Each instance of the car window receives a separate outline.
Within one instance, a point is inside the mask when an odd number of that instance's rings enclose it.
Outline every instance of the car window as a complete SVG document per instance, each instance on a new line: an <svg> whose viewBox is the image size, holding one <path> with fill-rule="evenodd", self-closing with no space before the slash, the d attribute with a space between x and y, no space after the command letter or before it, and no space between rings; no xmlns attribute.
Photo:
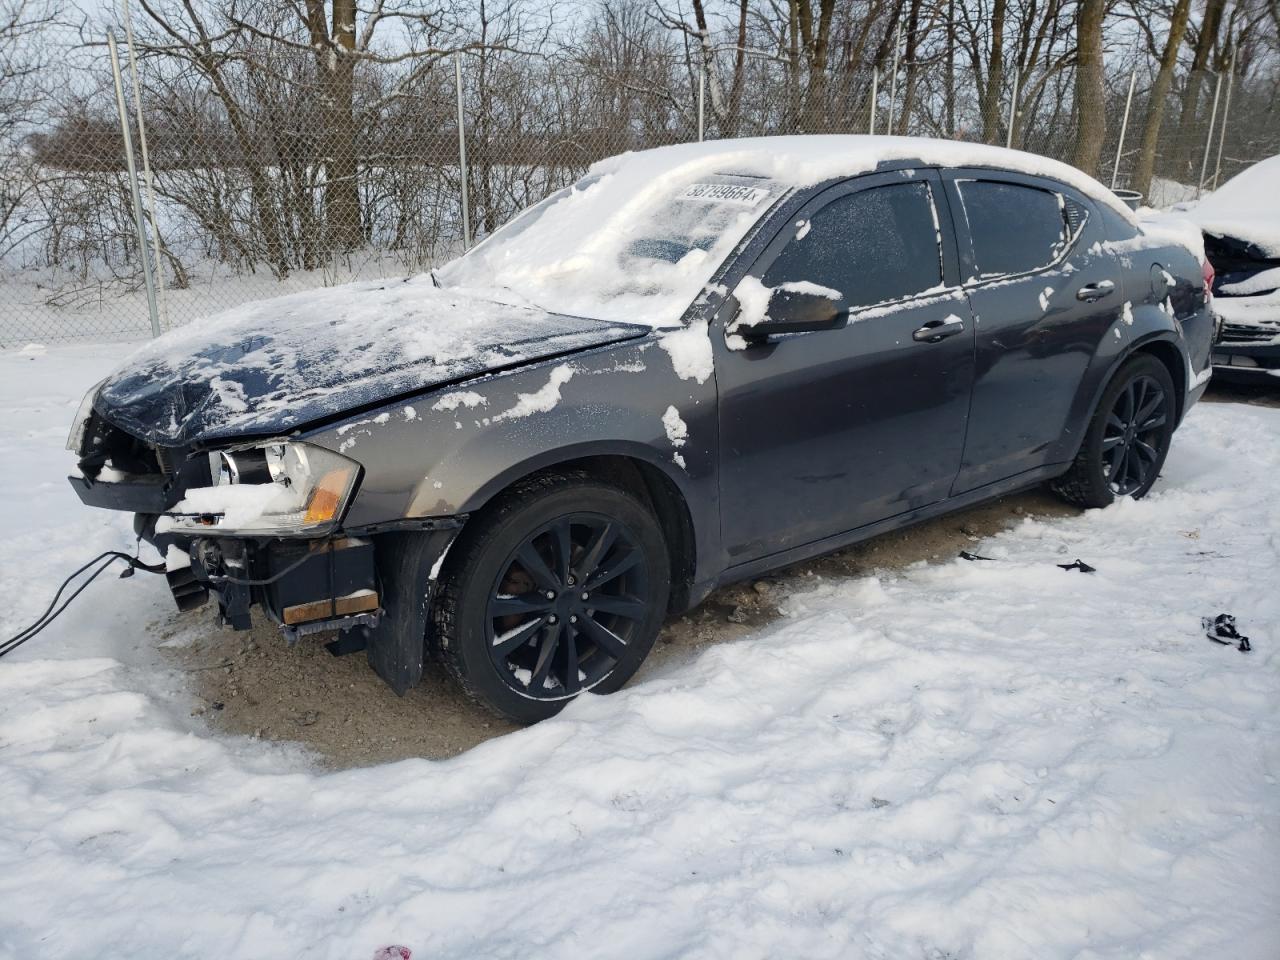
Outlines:
<svg viewBox="0 0 1280 960"><path fill-rule="evenodd" d="M1104 204L1099 204L1098 208L1101 215L1101 222L1106 232L1106 239L1113 241L1121 241L1133 239L1140 235L1138 228Z"/></svg>
<svg viewBox="0 0 1280 960"><path fill-rule="evenodd" d="M1055 261L1063 251L1068 241L1067 224L1064 214L1064 201L1059 194L1038 188L1004 182L980 180L962 180L957 182L963 209L970 231L978 274L982 278L1023 273L1039 269Z"/></svg>
<svg viewBox="0 0 1280 960"><path fill-rule="evenodd" d="M867 189L836 199L814 214L768 268L762 282L770 289L791 282L808 281L840 292L851 309L905 298L942 285L942 271L939 230L928 183L914 182Z"/></svg>

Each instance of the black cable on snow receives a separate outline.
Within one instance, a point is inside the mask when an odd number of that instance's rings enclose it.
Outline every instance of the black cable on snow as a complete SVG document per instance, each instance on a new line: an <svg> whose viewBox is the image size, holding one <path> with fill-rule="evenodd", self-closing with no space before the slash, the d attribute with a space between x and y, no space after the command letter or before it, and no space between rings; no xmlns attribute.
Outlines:
<svg viewBox="0 0 1280 960"><path fill-rule="evenodd" d="M86 563L66 578L60 586L46 609L33 623L16 634L0 642L0 657L4 656L38 634L49 625L99 576L119 559L129 565L119 576L124 577L131 576L137 570L157 574L165 572L165 563L145 564L136 557L116 550L110 550L104 552ZM75 579L97 564L96 569L59 605L62 595Z"/></svg>

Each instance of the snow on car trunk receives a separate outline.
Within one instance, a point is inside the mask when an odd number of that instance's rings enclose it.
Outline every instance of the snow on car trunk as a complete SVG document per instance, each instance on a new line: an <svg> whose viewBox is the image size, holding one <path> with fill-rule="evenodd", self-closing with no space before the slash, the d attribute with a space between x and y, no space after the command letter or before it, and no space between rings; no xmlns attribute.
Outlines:
<svg viewBox="0 0 1280 960"><path fill-rule="evenodd" d="M1080 957L1273 957L1280 934L1274 887L1280 854L1280 689L1275 571L1280 563L1280 410L1207 403L1196 408L1175 441L1164 478L1149 499L1054 522L1029 520L975 548L987 561L944 560L891 575L793 581L783 622L606 698L584 697L554 719L450 759L325 774L294 748L214 735L187 715L182 678L157 666L152 625L171 608L160 578L96 584L50 629L0 664L0 957L265 957L350 960L400 942L422 957ZM80 395L111 360L59 348L44 354L0 353L0 475L9 494L0 513L3 634L33 619L58 581L89 553L131 542L125 516L86 519L60 475L70 464L61 442ZM1249 655L1205 640L1199 618L1231 611L1255 646ZM1098 568L1092 575L1058 568L1079 558Z"/></svg>

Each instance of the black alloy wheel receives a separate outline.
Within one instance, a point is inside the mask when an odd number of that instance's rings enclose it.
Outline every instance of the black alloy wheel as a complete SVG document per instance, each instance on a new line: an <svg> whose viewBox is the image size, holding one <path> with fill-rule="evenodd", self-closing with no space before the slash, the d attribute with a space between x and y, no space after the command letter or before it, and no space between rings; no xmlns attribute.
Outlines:
<svg viewBox="0 0 1280 960"><path fill-rule="evenodd" d="M1169 450L1178 414L1172 376L1162 362L1154 356L1143 353L1128 360L1103 391L1079 452L1067 472L1050 483L1055 492L1070 502L1085 507L1104 507L1123 496L1139 499L1148 493L1159 475Z"/></svg>
<svg viewBox="0 0 1280 960"><path fill-rule="evenodd" d="M628 528L602 514L575 513L558 518L529 536L511 554L492 587L486 616L489 653L500 675L521 695L550 700L569 698L603 681L616 667L649 614L647 577L641 546Z"/></svg>
<svg viewBox="0 0 1280 960"><path fill-rule="evenodd" d="M553 715L582 692L614 693L634 674L653 645L666 614L670 587L670 559L662 531L649 505L639 495L577 472L544 474L518 483L471 519L446 558L432 610L435 646L441 659L468 695L510 720L529 724Z"/></svg>
<svg viewBox="0 0 1280 960"><path fill-rule="evenodd" d="M1127 496L1148 487L1162 459L1161 439L1170 416L1170 399L1163 386L1153 377L1144 375L1131 378L1116 398L1105 420L1102 442L1102 451L1109 486L1115 496Z"/></svg>

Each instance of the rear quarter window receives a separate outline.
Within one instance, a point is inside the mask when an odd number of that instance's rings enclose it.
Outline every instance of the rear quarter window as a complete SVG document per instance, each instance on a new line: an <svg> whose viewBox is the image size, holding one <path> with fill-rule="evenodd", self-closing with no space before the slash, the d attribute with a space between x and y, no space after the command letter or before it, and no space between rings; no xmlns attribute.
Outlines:
<svg viewBox="0 0 1280 960"><path fill-rule="evenodd" d="M1133 239L1140 235L1137 227L1104 204L1097 204L1103 228L1107 239L1113 241L1121 241Z"/></svg>
<svg viewBox="0 0 1280 960"><path fill-rule="evenodd" d="M1075 231L1068 227L1066 205L1061 195L1044 189L1007 182L982 180L959 180L957 184L963 211L969 229L978 277L988 278L1032 272L1053 263L1064 251Z"/></svg>

